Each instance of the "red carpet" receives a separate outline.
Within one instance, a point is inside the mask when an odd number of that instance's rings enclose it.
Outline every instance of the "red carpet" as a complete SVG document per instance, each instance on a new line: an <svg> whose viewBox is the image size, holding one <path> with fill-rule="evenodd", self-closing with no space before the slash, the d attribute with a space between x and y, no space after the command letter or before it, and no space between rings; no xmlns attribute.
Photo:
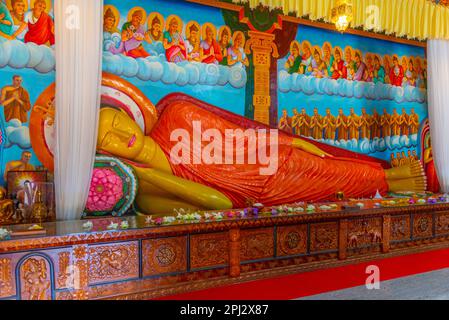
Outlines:
<svg viewBox="0 0 449 320"><path fill-rule="evenodd" d="M293 299L357 286L364 285L367 278L366 267L370 265L377 265L380 270L380 280L383 281L445 268L449 268L449 248L410 255L388 258L352 265L297 274L221 287L161 298L165 300L282 300Z"/></svg>

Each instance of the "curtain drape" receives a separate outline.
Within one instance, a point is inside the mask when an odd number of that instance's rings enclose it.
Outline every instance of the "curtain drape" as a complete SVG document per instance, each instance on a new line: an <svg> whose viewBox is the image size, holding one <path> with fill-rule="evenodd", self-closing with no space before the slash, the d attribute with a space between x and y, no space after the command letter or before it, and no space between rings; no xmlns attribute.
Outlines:
<svg viewBox="0 0 449 320"><path fill-rule="evenodd" d="M432 149L433 157L442 191L449 192L449 147L448 143L449 131L449 40L428 40L428 97L429 116L432 144Z"/></svg>
<svg viewBox="0 0 449 320"><path fill-rule="evenodd" d="M87 199L95 153L100 99L102 51L102 26L103 0L56 0L54 9L55 19L55 29L56 87L56 129L55 172L56 214L58 220L71 220L80 218Z"/></svg>
<svg viewBox="0 0 449 320"><path fill-rule="evenodd" d="M449 39L449 7L436 4L428 0L352 0L354 13L354 19L352 23L352 27L362 27L366 30L370 30L378 32L384 31L387 34L414 39L424 40L428 39ZM331 9L336 5L338 0L232 0L236 3L248 2L251 8L257 7L261 3L272 8L282 8L285 15L291 12L295 12L298 17L308 16L312 20L318 20L322 19L327 22L330 22ZM376 12L380 13L378 19L373 19Z"/></svg>

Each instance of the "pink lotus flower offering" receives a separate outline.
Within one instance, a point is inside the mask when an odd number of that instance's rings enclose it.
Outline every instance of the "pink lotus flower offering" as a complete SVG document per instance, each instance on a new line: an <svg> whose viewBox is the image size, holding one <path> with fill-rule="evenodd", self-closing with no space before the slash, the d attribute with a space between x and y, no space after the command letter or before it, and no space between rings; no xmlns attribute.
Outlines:
<svg viewBox="0 0 449 320"><path fill-rule="evenodd" d="M86 206L87 210L92 211L111 211L119 200L123 197L123 181L114 171L104 168L95 168L93 171L92 179Z"/></svg>

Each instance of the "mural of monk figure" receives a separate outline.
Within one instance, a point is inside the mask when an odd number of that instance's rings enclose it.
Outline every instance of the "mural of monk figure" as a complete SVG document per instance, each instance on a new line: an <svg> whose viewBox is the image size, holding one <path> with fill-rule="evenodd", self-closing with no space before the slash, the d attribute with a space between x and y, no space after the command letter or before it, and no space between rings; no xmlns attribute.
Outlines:
<svg viewBox="0 0 449 320"><path fill-rule="evenodd" d="M120 33L119 29L117 27L118 20L111 7L107 7L104 13L103 24L103 30L104 32L108 32L111 34L116 33Z"/></svg>
<svg viewBox="0 0 449 320"><path fill-rule="evenodd" d="M383 59L383 66L385 70L385 83L387 84L391 84L390 73L391 73L392 65L391 59L389 55L385 55Z"/></svg>
<svg viewBox="0 0 449 320"><path fill-rule="evenodd" d="M231 40L231 32L229 27L227 26L222 26L219 31L219 44L221 51L223 59L220 63L222 65L228 65L228 50L230 46Z"/></svg>
<svg viewBox="0 0 449 320"><path fill-rule="evenodd" d="M186 50L187 54L187 58L189 61L193 61L200 62L201 60L200 38L199 34L200 28L199 29L199 24L195 22L191 22L187 24L186 29L187 27L186 33L187 39L185 42Z"/></svg>
<svg viewBox="0 0 449 320"><path fill-rule="evenodd" d="M419 118L418 114L415 113L415 109L413 107L411 110L411 113L409 117L410 131L410 135L417 134L418 134L420 122L419 124Z"/></svg>
<svg viewBox="0 0 449 320"><path fill-rule="evenodd" d="M201 55L203 63L212 64L218 64L222 61L223 57L222 55L220 46L216 40L216 30L213 25L209 23L205 23L202 28L204 29L202 33L203 39L201 42Z"/></svg>
<svg viewBox="0 0 449 320"><path fill-rule="evenodd" d="M327 74L330 76L332 76L333 71L331 71L332 67L334 63L335 58L333 54L332 53L332 46L329 42L325 42L323 45L323 59L326 64L327 68Z"/></svg>
<svg viewBox="0 0 449 320"><path fill-rule="evenodd" d="M348 122L349 140L350 140L354 139L359 140L359 130L361 126L361 121L360 117L356 114L354 108L350 108L350 114L348 117Z"/></svg>
<svg viewBox="0 0 449 320"><path fill-rule="evenodd" d="M314 108L314 113L310 120L310 126L312 137L317 140L319 140L323 138L323 117L319 114L318 109L319 108Z"/></svg>
<svg viewBox="0 0 449 320"><path fill-rule="evenodd" d="M4 110L5 121L8 122L14 119L20 120L23 124L27 122L27 113L31 108L30 98L27 90L21 86L23 81L21 76L15 75L12 80L12 84L1 89L0 106L3 106Z"/></svg>
<svg viewBox="0 0 449 320"><path fill-rule="evenodd" d="M393 114L391 115L390 122L391 128L391 132L393 136L399 136L401 132L401 117L398 113L396 108L393 109Z"/></svg>
<svg viewBox="0 0 449 320"><path fill-rule="evenodd" d="M335 140L336 134L336 125L337 121L335 117L331 113L331 112L330 108L326 108L326 115L323 119L324 135L325 139L331 140Z"/></svg>
<svg viewBox="0 0 449 320"><path fill-rule="evenodd" d="M245 39L243 32L239 31L236 31L233 36L232 47L231 45L228 49L227 59L229 67L230 66L236 66L245 67L249 66L249 61L244 51L244 47Z"/></svg>
<svg viewBox="0 0 449 320"><path fill-rule="evenodd" d="M300 119L298 124L301 136L309 137L310 135L310 122L311 118L310 117L307 113L305 108L302 108L301 113L299 119Z"/></svg>
<svg viewBox="0 0 449 320"><path fill-rule="evenodd" d="M375 138L379 138L381 137L380 124L381 121L380 116L375 107L373 110L373 113L371 117L370 125L371 139L374 140Z"/></svg>
<svg viewBox="0 0 449 320"><path fill-rule="evenodd" d="M139 8L130 12L130 17L129 21L125 23L122 27L122 42L118 51L113 48L114 53L122 53L130 57L135 58L145 58L151 55L144 49L142 44L145 36L145 31L142 23L144 20L144 10Z"/></svg>
<svg viewBox="0 0 449 320"><path fill-rule="evenodd" d="M31 152L27 151L23 151L20 160L16 160L8 162L6 165L4 173L4 178L5 182L7 180L7 176L9 171L33 171L35 170L35 166L29 163L32 157L32 156Z"/></svg>
<svg viewBox="0 0 449 320"><path fill-rule="evenodd" d="M211 128L224 134L225 130L246 130L260 125L248 119L235 115L231 117L220 116L215 107L200 107L201 102L189 101L173 101L160 110L158 118L151 121L152 125L149 135L145 135L137 124L125 112L105 106L101 109L97 145L97 150L120 158L131 163L139 179L139 188L136 201L139 208L145 214L165 214L179 208L198 210L222 210L245 207L248 199L252 199L265 205L270 206L301 201L314 201L335 199L335 190L343 191L348 197L373 197L378 189L383 195L388 191L412 190L421 191L425 189L425 182L420 164L385 170L378 163L328 155L316 146L304 140L280 132L278 139L277 171L271 175L263 175L259 172L262 166L258 161L254 164L194 164L188 161L179 163L171 161L173 148L181 152L184 159L192 159L198 151L170 138L174 131L182 129L193 137L194 123L201 122L203 132ZM237 140L243 142L244 148L232 148L233 155L249 153L247 139L243 136ZM159 113L153 110L153 118Z"/></svg>
<svg viewBox="0 0 449 320"><path fill-rule="evenodd" d="M313 71L312 63L313 57L311 45L308 41L304 41L302 44L302 50L303 52L301 65L302 65L304 70L304 74L309 75L311 75Z"/></svg>
<svg viewBox="0 0 449 320"><path fill-rule="evenodd" d="M360 138L363 139L368 139L371 137L370 136L371 116L367 114L366 108L362 108L362 114L360 117Z"/></svg>
<svg viewBox="0 0 449 320"><path fill-rule="evenodd" d="M186 60L187 56L185 44L181 34L182 27L180 18L176 16L172 15L167 18L167 31L164 32L164 38L163 40L164 48L166 51L166 57L169 62L179 63Z"/></svg>
<svg viewBox="0 0 449 320"><path fill-rule="evenodd" d="M376 83L385 83L385 68L381 65L380 58L378 55L374 55L374 60L373 58L374 63L373 74L373 82Z"/></svg>
<svg viewBox="0 0 449 320"><path fill-rule="evenodd" d="M391 154L391 159L390 163L392 167L399 167L399 160L400 159L396 158L394 153Z"/></svg>
<svg viewBox="0 0 449 320"><path fill-rule="evenodd" d="M30 42L35 43L39 45L54 45L55 40L54 29L54 23L52 17L46 12L47 8L46 0L35 0L34 5L31 11L27 13L25 17L25 21L28 25L28 30L24 38L25 43Z"/></svg>
<svg viewBox="0 0 449 320"><path fill-rule="evenodd" d="M391 136L391 124L392 126L391 119L391 115L388 113L386 108L384 108L383 111L383 113L380 118L380 123L382 130L382 137L385 138L388 136Z"/></svg>
<svg viewBox="0 0 449 320"><path fill-rule="evenodd" d="M341 49L337 47L334 51L334 56L333 63L330 69L330 74L332 75L332 79L346 79L347 77L347 68L342 58L342 53Z"/></svg>
<svg viewBox="0 0 449 320"><path fill-rule="evenodd" d="M410 118L407 113L405 108L403 108L402 111L402 113L400 117L401 129L401 135L410 135L409 124L410 126Z"/></svg>
<svg viewBox="0 0 449 320"><path fill-rule="evenodd" d="M291 120L288 116L287 110L285 109L284 108L282 115L282 116L279 121L278 127L279 129L288 133L292 133L292 129Z"/></svg>
<svg viewBox="0 0 449 320"><path fill-rule="evenodd" d="M15 39L19 40L24 41L24 38L27 31L27 24L25 21L25 14L27 6L27 5L24 0L11 0L11 13L13 20L14 24L13 29L13 33L12 37Z"/></svg>
<svg viewBox="0 0 449 320"><path fill-rule="evenodd" d="M145 34L145 40L149 43L158 42L162 42L163 40L163 17L158 13L151 13L148 20L148 29L146 33Z"/></svg>
<svg viewBox="0 0 449 320"><path fill-rule="evenodd" d="M404 77L404 71L403 67L399 64L399 60L397 56L395 54L393 57L393 65L390 71L390 81L392 85L397 86L402 86L402 82Z"/></svg>
<svg viewBox="0 0 449 320"><path fill-rule="evenodd" d="M338 140L347 140L348 138L348 118L344 113L343 109L341 107L339 110L339 114L337 118L336 127L338 130Z"/></svg>
<svg viewBox="0 0 449 320"><path fill-rule="evenodd" d="M416 72L414 68L413 60L411 58L408 60L408 64L404 75L403 83L406 85L412 86L416 86L416 80L417 76Z"/></svg>
<svg viewBox="0 0 449 320"><path fill-rule="evenodd" d="M297 135L300 135L300 125L299 127L300 118L301 116L296 108L294 108L293 111L293 115L291 119L292 127L292 132Z"/></svg>
<svg viewBox="0 0 449 320"><path fill-rule="evenodd" d="M365 56L366 66L366 71L363 80L367 82L373 82L374 74L374 68L373 57L371 53L367 53Z"/></svg>
<svg viewBox="0 0 449 320"><path fill-rule="evenodd" d="M13 19L9 10L4 2L0 1L0 36L5 38L9 40L14 39L12 38L13 32Z"/></svg>
<svg viewBox="0 0 449 320"><path fill-rule="evenodd" d="M285 64L285 68L289 74L298 73L303 74L304 72L304 67L305 66L301 65L302 59L302 58L300 54L300 47L298 42L297 41L293 41L290 46L290 54Z"/></svg>
<svg viewBox="0 0 449 320"><path fill-rule="evenodd" d="M321 55L321 51L319 47L315 47L313 51L312 68L312 75L315 77L319 78L323 78L328 77L327 65L326 64Z"/></svg>
<svg viewBox="0 0 449 320"><path fill-rule="evenodd" d="M355 63L354 67L355 73L353 79L355 81L363 81L366 79L366 75L367 69L366 65L362 60L361 52L358 50L356 50L354 56L354 63Z"/></svg>
<svg viewBox="0 0 449 320"><path fill-rule="evenodd" d="M354 80L355 73L356 69L355 63L353 59L353 51L351 47L349 46L348 45L345 49L344 53L345 57L345 66L347 70L347 80Z"/></svg>

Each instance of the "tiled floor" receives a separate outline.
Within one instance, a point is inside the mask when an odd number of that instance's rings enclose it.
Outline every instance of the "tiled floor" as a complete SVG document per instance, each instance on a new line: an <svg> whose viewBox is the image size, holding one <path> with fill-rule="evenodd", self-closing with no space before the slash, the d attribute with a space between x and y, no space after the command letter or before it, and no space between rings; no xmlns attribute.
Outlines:
<svg viewBox="0 0 449 320"><path fill-rule="evenodd" d="M376 290L369 290L364 286L357 287L343 290L335 291L323 294L302 298L302 300L410 300L449 300L449 269L440 270L406 277L383 282L380 283L380 289Z"/></svg>

